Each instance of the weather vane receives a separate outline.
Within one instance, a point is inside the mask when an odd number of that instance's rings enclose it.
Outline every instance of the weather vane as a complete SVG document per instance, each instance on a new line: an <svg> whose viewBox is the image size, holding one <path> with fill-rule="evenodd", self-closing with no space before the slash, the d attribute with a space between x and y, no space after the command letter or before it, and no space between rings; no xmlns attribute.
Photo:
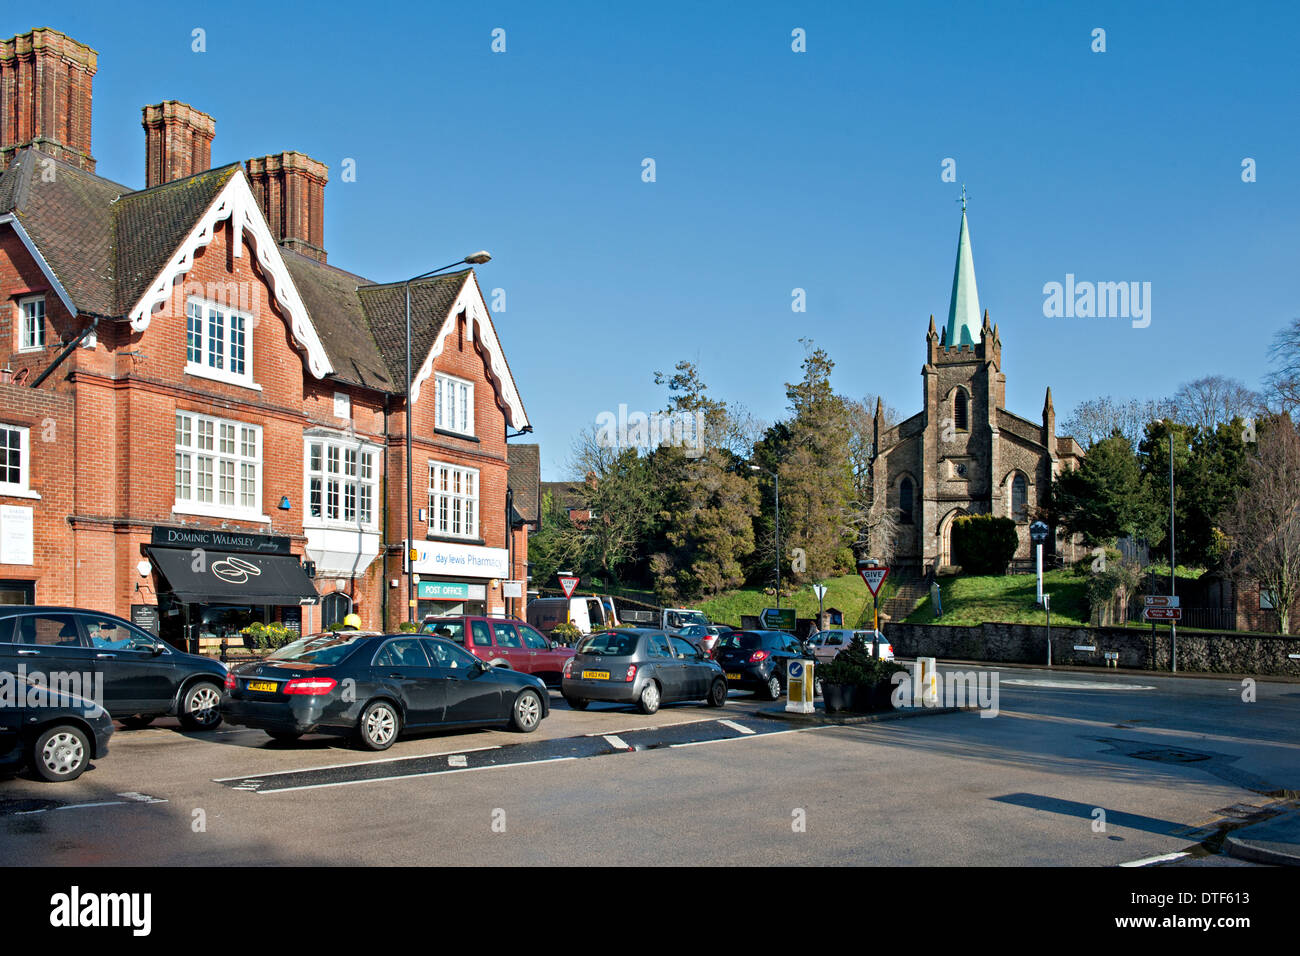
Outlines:
<svg viewBox="0 0 1300 956"><path fill-rule="evenodd" d="M965 212L966 210L967 197L965 184L963 182L961 196L959 200L957 200L961 202L962 211Z"/></svg>

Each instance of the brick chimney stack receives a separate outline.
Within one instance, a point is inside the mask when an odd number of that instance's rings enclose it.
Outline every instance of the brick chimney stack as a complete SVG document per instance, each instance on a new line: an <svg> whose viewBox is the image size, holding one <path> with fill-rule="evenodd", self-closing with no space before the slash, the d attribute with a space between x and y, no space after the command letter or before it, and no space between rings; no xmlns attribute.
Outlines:
<svg viewBox="0 0 1300 956"><path fill-rule="evenodd" d="M322 262L326 262L326 253L323 247L323 191L328 179L328 166L298 152L289 151L247 160L246 165L251 186L274 235L282 245Z"/></svg>
<svg viewBox="0 0 1300 956"><path fill-rule="evenodd" d="M97 52L51 28L37 28L0 42L0 169L7 167L18 150L31 146L89 172L94 173L96 162L91 155L92 84L97 68Z"/></svg>
<svg viewBox="0 0 1300 956"><path fill-rule="evenodd" d="M178 101L172 100L142 108L142 124L146 137L146 188L177 180L210 169L211 145L215 130L215 122L211 116Z"/></svg>

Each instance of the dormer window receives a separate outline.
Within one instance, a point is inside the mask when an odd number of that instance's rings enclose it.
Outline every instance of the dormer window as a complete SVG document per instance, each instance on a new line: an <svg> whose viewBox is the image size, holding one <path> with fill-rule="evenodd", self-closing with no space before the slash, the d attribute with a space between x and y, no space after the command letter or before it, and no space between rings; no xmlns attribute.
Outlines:
<svg viewBox="0 0 1300 956"><path fill-rule="evenodd" d="M187 373L252 388L261 388L252 381L252 318L225 306L191 298L187 302Z"/></svg>

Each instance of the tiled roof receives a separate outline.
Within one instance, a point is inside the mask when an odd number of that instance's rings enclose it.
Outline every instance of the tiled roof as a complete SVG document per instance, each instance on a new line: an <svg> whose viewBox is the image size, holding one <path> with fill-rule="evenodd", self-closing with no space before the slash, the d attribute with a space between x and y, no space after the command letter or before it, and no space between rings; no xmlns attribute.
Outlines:
<svg viewBox="0 0 1300 956"><path fill-rule="evenodd" d="M508 486L513 492L513 502L524 521L537 522L540 518L540 446L536 444L508 445Z"/></svg>
<svg viewBox="0 0 1300 956"><path fill-rule="evenodd" d="M135 305L212 203L241 168L238 162L144 190L135 190L87 172L32 148L21 150L7 169L0 171L0 215L13 212L80 313L120 319ZM280 247L280 253L334 369L333 378L398 395L405 391L406 337L404 283L379 284ZM416 369L424 360L473 270L464 270L411 283L412 359Z"/></svg>
<svg viewBox="0 0 1300 956"><path fill-rule="evenodd" d="M393 382L399 383L398 391L404 391L406 374L406 328L405 283L362 286L357 290L365 315ZM411 348L413 377L429 352L471 271L466 270L411 283Z"/></svg>

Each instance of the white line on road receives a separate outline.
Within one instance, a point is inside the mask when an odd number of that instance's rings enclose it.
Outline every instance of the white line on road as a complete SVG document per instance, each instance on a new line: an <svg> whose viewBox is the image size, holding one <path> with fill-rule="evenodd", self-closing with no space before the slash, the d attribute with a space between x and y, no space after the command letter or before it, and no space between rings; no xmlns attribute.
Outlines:
<svg viewBox="0 0 1300 956"><path fill-rule="evenodd" d="M386 763L395 763L406 760L414 760L499 749L501 744L456 751L449 751L409 756L383 758L377 759L268 772L258 776L257 779L282 775L338 769ZM248 779L254 775L243 774L225 778L214 778L212 782L227 782Z"/></svg>
<svg viewBox="0 0 1300 956"><path fill-rule="evenodd" d="M37 814L54 811L94 808L122 805L144 802L151 803L165 803L169 801L157 798L150 798L145 801L132 799L124 800L98 802L51 807L25 811L17 811L12 815L26 815Z"/></svg>
<svg viewBox="0 0 1300 956"><path fill-rule="evenodd" d="M809 727L780 731L759 735L745 736L672 744L669 748L678 748L737 741L758 740L765 740L782 735L827 729L836 725Z"/></svg>
<svg viewBox="0 0 1300 956"><path fill-rule="evenodd" d="M1095 681L1058 681L1039 679L1003 678L1000 683L1004 685L1038 687L1052 689L1083 690L1119 690L1123 691L1150 690L1157 689L1152 685L1141 685L1123 684Z"/></svg>
<svg viewBox="0 0 1300 956"><path fill-rule="evenodd" d="M604 735L603 739L616 749L623 750L631 750L628 744L619 737L615 735Z"/></svg>
<svg viewBox="0 0 1300 956"><path fill-rule="evenodd" d="M1147 858L1135 861L1119 864L1120 867L1144 867L1158 863L1172 861L1189 855L1189 852L1175 852Z"/></svg>
<svg viewBox="0 0 1300 956"><path fill-rule="evenodd" d="M410 780L430 776L439 776L517 767L540 764L564 762L580 759L576 757L559 757L516 763L511 763L459 769L432 771L432 772L377 778L370 778L261 791L255 791L260 795L270 795L359 784Z"/></svg>
<svg viewBox="0 0 1300 956"><path fill-rule="evenodd" d="M722 719L718 721L721 724L746 735L751 735L757 733L750 728L726 719Z"/></svg>

